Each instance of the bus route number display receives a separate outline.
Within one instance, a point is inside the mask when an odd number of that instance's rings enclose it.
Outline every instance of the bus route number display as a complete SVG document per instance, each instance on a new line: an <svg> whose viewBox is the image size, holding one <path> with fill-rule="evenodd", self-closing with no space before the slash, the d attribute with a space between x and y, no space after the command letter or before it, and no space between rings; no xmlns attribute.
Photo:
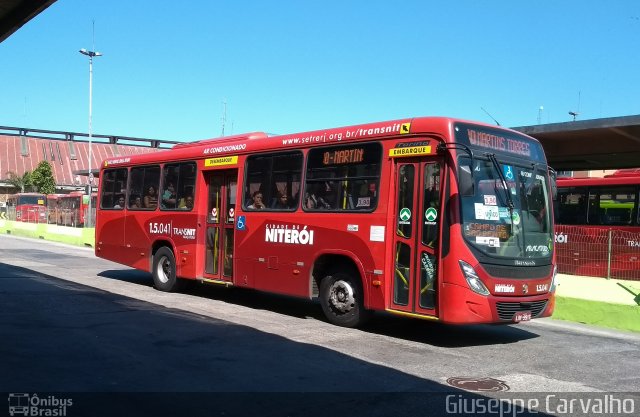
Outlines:
<svg viewBox="0 0 640 417"><path fill-rule="evenodd" d="M364 161L364 148L353 148L351 149L343 149L328 151L324 152L323 157L323 165L334 165L347 164L360 163Z"/></svg>

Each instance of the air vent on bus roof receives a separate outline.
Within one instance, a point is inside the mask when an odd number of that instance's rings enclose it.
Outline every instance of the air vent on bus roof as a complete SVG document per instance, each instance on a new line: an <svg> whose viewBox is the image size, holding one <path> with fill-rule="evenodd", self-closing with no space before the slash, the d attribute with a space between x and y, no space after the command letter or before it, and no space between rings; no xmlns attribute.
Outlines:
<svg viewBox="0 0 640 417"><path fill-rule="evenodd" d="M209 139L201 140L193 142L184 143L180 143L173 146L173 149L192 147L204 145L213 143L218 144L232 141L243 140L243 139L248 140L263 139L268 137L267 133L261 132L252 132L250 133L241 134L239 135L227 136Z"/></svg>

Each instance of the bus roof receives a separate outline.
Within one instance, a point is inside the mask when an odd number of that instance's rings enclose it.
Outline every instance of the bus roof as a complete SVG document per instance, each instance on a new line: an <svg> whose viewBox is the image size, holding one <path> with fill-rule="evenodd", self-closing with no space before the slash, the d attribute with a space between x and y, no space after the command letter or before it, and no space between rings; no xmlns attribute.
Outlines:
<svg viewBox="0 0 640 417"><path fill-rule="evenodd" d="M613 176L601 177L579 178L557 178L557 184L558 188L577 187L602 186L629 185L635 185L640 184L640 174L635 176Z"/></svg>
<svg viewBox="0 0 640 417"><path fill-rule="evenodd" d="M640 168L632 168L630 169L621 169L614 172L613 174L605 175L606 178L613 177L640 177Z"/></svg>
<svg viewBox="0 0 640 417"><path fill-rule="evenodd" d="M11 194L7 197L20 196L44 196L44 194L32 192L28 192L24 193L19 193Z"/></svg>
<svg viewBox="0 0 640 417"><path fill-rule="evenodd" d="M135 155L117 158L110 158L102 162L103 168L115 165L125 165L141 163L151 163L161 161L173 161L269 151L270 150L298 149L313 145L336 145L355 141L368 140L388 136L406 136L408 140L416 135L436 135L450 132L454 123L469 123L486 128L502 130L511 134L529 138L532 141L538 143L538 141L523 134L509 129L483 123L445 117L419 117L334 128L298 133L270 136L262 132L255 132L225 137L201 140L193 142L177 144L171 149L152 153Z"/></svg>

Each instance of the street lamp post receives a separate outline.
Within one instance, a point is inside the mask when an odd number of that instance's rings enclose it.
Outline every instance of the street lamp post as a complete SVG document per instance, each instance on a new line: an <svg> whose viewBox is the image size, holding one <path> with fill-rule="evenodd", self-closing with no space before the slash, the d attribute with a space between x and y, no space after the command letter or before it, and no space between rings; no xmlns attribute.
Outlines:
<svg viewBox="0 0 640 417"><path fill-rule="evenodd" d="M91 226L93 226L92 217L92 192L93 184L92 161L92 96L93 58L102 55L100 52L93 51L89 51L83 48L79 50L80 53L89 57L89 141L88 164L89 189L88 218Z"/></svg>

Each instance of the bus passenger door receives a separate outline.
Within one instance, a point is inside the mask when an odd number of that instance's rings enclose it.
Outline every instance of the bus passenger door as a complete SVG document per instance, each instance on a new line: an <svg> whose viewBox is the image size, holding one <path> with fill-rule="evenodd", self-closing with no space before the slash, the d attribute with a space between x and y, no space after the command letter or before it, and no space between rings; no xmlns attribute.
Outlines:
<svg viewBox="0 0 640 417"><path fill-rule="evenodd" d="M226 171L213 171L207 174L208 198L208 204L205 247L205 270L204 278L216 281L232 282L233 276L233 258L235 215L235 206L237 186L237 170L230 170Z"/></svg>
<svg viewBox="0 0 640 417"><path fill-rule="evenodd" d="M441 212L441 162L436 159L419 162L412 160L398 160L396 166L396 210L395 215L396 231L394 239L394 272L391 295L391 309L411 313L438 316L438 300L437 296L439 265L439 236Z"/></svg>

